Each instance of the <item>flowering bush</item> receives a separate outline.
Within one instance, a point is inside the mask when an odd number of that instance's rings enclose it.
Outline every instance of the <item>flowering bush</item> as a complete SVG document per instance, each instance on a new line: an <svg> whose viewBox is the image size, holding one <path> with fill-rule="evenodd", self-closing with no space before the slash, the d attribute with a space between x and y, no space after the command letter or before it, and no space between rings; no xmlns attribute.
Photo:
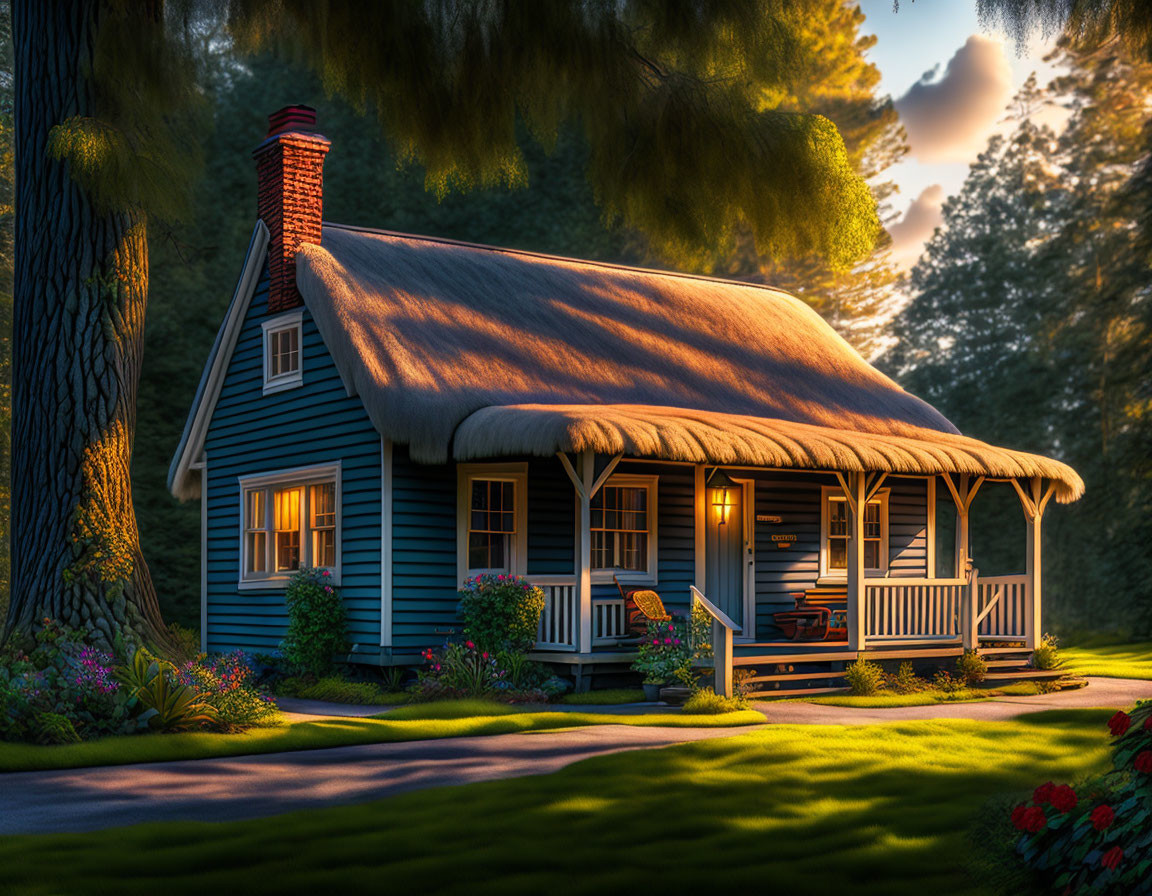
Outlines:
<svg viewBox="0 0 1152 896"><path fill-rule="evenodd" d="M275 703L256 686L252 662L242 650L227 654L202 658L187 662L175 669L176 681L198 692L204 702L213 708L216 717L210 726L222 730L236 730L273 721L278 717Z"/></svg>
<svg viewBox="0 0 1152 896"><path fill-rule="evenodd" d="M1107 723L1113 739L1113 771L1084 785L1079 794L1069 785L1041 784L1033 793L1031 805L1019 805L1012 811L1011 822L1021 833L1016 849L1026 864L1040 872L1056 891L1067 893L1152 893L1152 702L1140 702L1131 713L1117 712Z"/></svg>
<svg viewBox="0 0 1152 896"><path fill-rule="evenodd" d="M426 700L492 696L506 680L506 671L499 667L496 657L491 652L481 649L472 639L462 643L446 643L439 654L429 648L421 654L427 665L426 669L417 671L417 681L413 688L414 698Z"/></svg>
<svg viewBox="0 0 1152 896"><path fill-rule="evenodd" d="M545 602L545 593L522 577L509 574L481 574L467 580L460 592L460 612L464 622L465 634L484 650L494 653L498 651L526 651L536 643L540 618Z"/></svg>
<svg viewBox="0 0 1152 896"><path fill-rule="evenodd" d="M644 638L638 645L637 656L632 665L633 670L641 673L645 684L662 684L676 680L688 686L692 683L691 667L692 651L689 645L687 625L681 616L673 616L671 620L663 622L650 621Z"/></svg>
<svg viewBox="0 0 1152 896"><path fill-rule="evenodd" d="M125 698L113 676L113 656L84 643L84 633L64 627L46 618L34 639L22 647L12 646L0 654L0 740L29 741L41 743L62 743L131 730L132 722L125 706Z"/></svg>
<svg viewBox="0 0 1152 896"><path fill-rule="evenodd" d="M335 655L346 648L346 612L337 590L331 583L329 570L303 568L293 575L287 586L286 595L289 623L285 638L280 645L281 652L286 663L298 671L319 679L332 670Z"/></svg>

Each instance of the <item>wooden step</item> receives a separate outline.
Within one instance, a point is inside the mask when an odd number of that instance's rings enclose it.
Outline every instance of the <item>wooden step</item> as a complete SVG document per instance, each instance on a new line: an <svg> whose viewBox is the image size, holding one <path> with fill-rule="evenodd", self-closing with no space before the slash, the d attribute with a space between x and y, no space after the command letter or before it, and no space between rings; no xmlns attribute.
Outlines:
<svg viewBox="0 0 1152 896"><path fill-rule="evenodd" d="M917 648L905 650L887 649L880 649L876 650L869 648L861 654L865 658L872 661L901 659L906 660L925 658L958 656L963 653L963 649L956 647L949 648L921 649Z"/></svg>
<svg viewBox="0 0 1152 896"><path fill-rule="evenodd" d="M986 659L986 664L990 669L994 667L1021 667L1027 665L1028 661L1027 657L1023 658Z"/></svg>
<svg viewBox="0 0 1152 896"><path fill-rule="evenodd" d="M753 700L771 697L814 696L816 695L838 693L846 693L848 689L841 687L832 687L828 688L798 689L791 689L773 690L758 692L754 692L748 695L748 698Z"/></svg>
<svg viewBox="0 0 1152 896"><path fill-rule="evenodd" d="M1025 647L980 647L977 652L982 656L993 656L1016 655L1031 656L1032 651Z"/></svg>
<svg viewBox="0 0 1152 896"><path fill-rule="evenodd" d="M756 655L734 656L733 661L733 666L792 664L799 663L815 663L849 661L853 661L857 659L859 653L852 651L824 653L811 652L807 653L772 655Z"/></svg>
<svg viewBox="0 0 1152 896"><path fill-rule="evenodd" d="M845 675L845 671L835 671L831 672L820 672L773 674L754 677L745 681L749 684L758 684L788 681L802 681L811 679L832 678L839 678Z"/></svg>
<svg viewBox="0 0 1152 896"><path fill-rule="evenodd" d="M990 672L986 674L985 681L1005 681L1031 679L1050 679L1062 677L1067 674L1067 670L1059 669L1053 670L1027 670L1004 672Z"/></svg>

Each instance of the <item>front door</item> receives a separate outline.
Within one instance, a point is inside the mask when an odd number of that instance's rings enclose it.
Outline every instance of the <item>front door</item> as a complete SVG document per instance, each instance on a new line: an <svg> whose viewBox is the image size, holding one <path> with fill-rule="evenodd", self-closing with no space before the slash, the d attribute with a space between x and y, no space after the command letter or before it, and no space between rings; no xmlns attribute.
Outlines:
<svg viewBox="0 0 1152 896"><path fill-rule="evenodd" d="M712 505L707 508L705 574L705 595L743 629L745 614L745 496L743 487L730 490L730 505L725 519Z"/></svg>

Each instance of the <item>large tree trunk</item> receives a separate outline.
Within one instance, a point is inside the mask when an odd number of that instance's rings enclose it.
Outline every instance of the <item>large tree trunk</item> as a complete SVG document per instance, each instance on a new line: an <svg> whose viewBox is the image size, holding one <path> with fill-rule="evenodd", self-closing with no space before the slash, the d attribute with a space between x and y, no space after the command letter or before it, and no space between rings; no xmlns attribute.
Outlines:
<svg viewBox="0 0 1152 896"><path fill-rule="evenodd" d="M99 0L12 0L15 74L16 199L12 417L12 588L6 632L35 630L47 618L90 630L95 642L110 645L117 631L130 640L167 641L149 571L141 555L131 493L130 470L148 278L145 224L142 214L99 212L70 177L68 166L46 154L50 129L70 117L94 115L93 93L87 79L100 12Z"/></svg>

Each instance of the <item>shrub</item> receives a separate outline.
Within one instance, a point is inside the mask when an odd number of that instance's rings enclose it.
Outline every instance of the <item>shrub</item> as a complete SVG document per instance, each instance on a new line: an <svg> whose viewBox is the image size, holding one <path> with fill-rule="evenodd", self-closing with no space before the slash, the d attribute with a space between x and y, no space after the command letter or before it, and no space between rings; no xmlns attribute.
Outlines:
<svg viewBox="0 0 1152 896"><path fill-rule="evenodd" d="M467 580L460 592L460 611L468 638L490 654L502 651L524 652L536 643L540 618L545 602L544 592L520 576L500 574L482 574Z"/></svg>
<svg viewBox="0 0 1152 896"><path fill-rule="evenodd" d="M508 690L507 672L499 667L496 657L486 650L482 650L473 640L462 643L447 643L439 654L429 648L424 651L423 656L428 668L417 672L417 681L412 690L415 699L429 700L483 697L491 697L499 690Z"/></svg>
<svg viewBox="0 0 1152 896"><path fill-rule="evenodd" d="M682 618L674 616L671 621L661 622L650 621L644 638L638 646L636 659L632 662L632 669L642 675L645 684L662 684L676 680L690 687L694 682L691 672L692 652L688 644L686 625Z"/></svg>
<svg viewBox="0 0 1152 896"><path fill-rule="evenodd" d="M916 674L911 662L902 662L895 674L885 674L886 687L894 693L903 695L922 692L928 688L928 684Z"/></svg>
<svg viewBox="0 0 1152 896"><path fill-rule="evenodd" d="M730 698L717 695L712 689L704 688L698 690L690 696L683 706L682 711L689 714L718 714L748 709L748 701L743 696L734 696Z"/></svg>
<svg viewBox="0 0 1152 896"><path fill-rule="evenodd" d="M171 658L176 664L194 661L202 654L200 634L197 630L172 622L168 627L169 639L172 645Z"/></svg>
<svg viewBox="0 0 1152 896"><path fill-rule="evenodd" d="M959 677L953 677L948 671L940 670L934 677L932 686L946 696L956 696L962 694L967 688L965 680Z"/></svg>
<svg viewBox="0 0 1152 896"><path fill-rule="evenodd" d="M397 701L393 699L384 699L385 695L379 685L369 682L352 682L338 676L329 676L301 688L297 695L301 698L341 703L369 705L388 705Z"/></svg>
<svg viewBox="0 0 1152 896"><path fill-rule="evenodd" d="M346 612L336 588L329 584L329 570L301 569L291 577L286 590L286 600L289 618L287 633L280 646L285 662L294 669L318 678L330 672L333 668L334 656L346 648Z"/></svg>
<svg viewBox="0 0 1152 896"><path fill-rule="evenodd" d="M275 703L256 687L253 665L241 650L229 654L203 658L186 663L175 672L179 683L198 692L204 702L214 710L215 717L210 727L231 731L276 721L279 716Z"/></svg>
<svg viewBox="0 0 1152 896"><path fill-rule="evenodd" d="M35 714L32 726L35 735L34 739L36 743L43 745L59 745L77 743L82 740L69 718L61 714L52 712L40 712Z"/></svg>
<svg viewBox="0 0 1152 896"><path fill-rule="evenodd" d="M144 648L137 648L126 666L117 669L116 675L136 703L135 709L141 721L146 722L150 729L162 731L180 731L200 727L217 720L216 709L209 704L195 687L177 681L176 670L171 663L157 658Z"/></svg>
<svg viewBox="0 0 1152 896"><path fill-rule="evenodd" d="M846 666L845 678L849 686L851 694L858 696L871 696L876 694L884 684L884 673L880 666L865 659L861 658Z"/></svg>
<svg viewBox="0 0 1152 896"><path fill-rule="evenodd" d="M1058 641L1056 637L1046 633L1032 653L1030 661L1031 665L1034 669L1047 671L1062 668L1063 660L1058 653Z"/></svg>
<svg viewBox="0 0 1152 896"><path fill-rule="evenodd" d="M961 656L957 658L956 668L960 678L966 686L973 686L984 681L988 670L987 662L974 650L966 649Z"/></svg>
<svg viewBox="0 0 1152 896"><path fill-rule="evenodd" d="M1113 739L1113 771L1083 784L1078 793L1067 785L1042 784L1032 795L1031 805L1018 805L1011 812L1012 823L1021 833L1015 848L1024 863L1039 872L1054 891L1082 894L1148 893L1148 852L1152 839L1149 829L1149 815L1152 804L1152 700L1138 703L1131 713L1117 712L1108 722Z"/></svg>

